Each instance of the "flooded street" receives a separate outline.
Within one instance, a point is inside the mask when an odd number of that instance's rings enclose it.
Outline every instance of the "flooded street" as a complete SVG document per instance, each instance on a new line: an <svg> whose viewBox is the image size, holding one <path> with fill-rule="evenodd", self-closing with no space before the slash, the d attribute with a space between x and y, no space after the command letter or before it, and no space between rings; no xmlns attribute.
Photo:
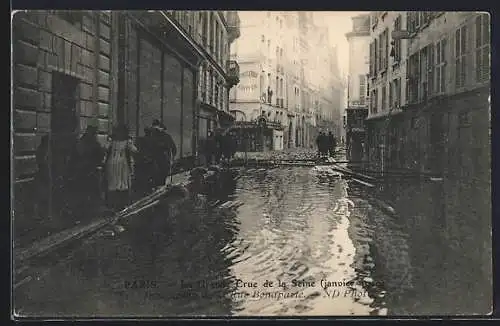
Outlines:
<svg viewBox="0 0 500 326"><path fill-rule="evenodd" d="M16 311L25 316L131 317L135 316L148 317L216 315L254 316L347 315L376 315L443 314L454 312L454 302L449 299L464 291L459 287L445 296L446 285L439 273L443 268L439 254L442 244L429 241L421 234L422 243L409 241L412 236L403 225L401 217L379 207L368 192L326 167L284 167L272 169L242 169L233 189L229 189L229 199L244 204L236 209L210 208L206 199L200 198L194 203L187 203L174 218L168 217L167 207L159 207L143 216L136 216L125 226L125 231L111 233L90 239L69 258L48 270L45 276L27 283L16 290Z"/></svg>

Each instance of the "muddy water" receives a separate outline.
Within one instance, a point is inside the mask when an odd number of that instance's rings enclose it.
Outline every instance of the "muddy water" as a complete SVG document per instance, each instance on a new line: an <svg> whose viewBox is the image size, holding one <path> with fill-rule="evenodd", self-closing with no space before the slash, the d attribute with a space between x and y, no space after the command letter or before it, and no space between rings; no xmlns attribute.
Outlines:
<svg viewBox="0 0 500 326"><path fill-rule="evenodd" d="M235 302L237 314L248 315L262 314L267 315L367 315L371 313L384 313L382 302L375 305L372 297L381 293L368 293L367 285L378 282L371 277L369 251L370 232L365 225L350 223L351 215L366 215L366 204L348 195L347 182L323 169L291 168L267 171L252 170L243 172L237 190L238 198L246 204L239 209L240 230L236 241L232 245L240 250L240 260L230 268L232 275L243 280L252 280L261 285L270 280L274 284L286 284L277 289L260 286L253 292L278 293L276 299L271 296L244 298ZM349 233L363 233L363 227L366 234L357 237L366 241L353 242ZM279 299L280 293L291 296Z"/></svg>
<svg viewBox="0 0 500 326"><path fill-rule="evenodd" d="M183 207L175 218L168 217L166 209L160 208L127 224L123 233L104 235L85 245L62 264L52 267L45 276L28 283L18 290L15 297L17 310L25 316L138 317L221 315L254 316L357 315L413 314L412 304L428 300L433 293L414 290L423 284L416 281L414 273L416 262L411 261L408 235L395 217L376 206L365 191L326 168L310 168L295 167L266 170L243 169L229 199L241 201L242 206L234 210L208 208L206 199L202 198Z"/></svg>

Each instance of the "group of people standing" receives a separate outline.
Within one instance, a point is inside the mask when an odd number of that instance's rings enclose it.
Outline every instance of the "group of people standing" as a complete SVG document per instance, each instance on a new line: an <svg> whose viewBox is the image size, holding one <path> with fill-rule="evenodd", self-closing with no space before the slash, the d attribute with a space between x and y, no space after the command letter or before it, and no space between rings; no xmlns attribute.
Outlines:
<svg viewBox="0 0 500 326"><path fill-rule="evenodd" d="M320 157L325 156L330 156L330 157L334 155L337 144L337 143L336 139L332 133L331 131L327 134L323 133L325 132L320 132L316 139L316 143L318 150L318 154Z"/></svg>
<svg viewBox="0 0 500 326"><path fill-rule="evenodd" d="M36 180L38 196L37 209L47 210L47 187L50 183L50 178L59 177L60 183L59 187L63 187L65 193L72 197L72 203L71 214L88 214L89 208L96 207L95 203L104 195L108 207L114 210L122 209L130 203L132 192L132 182L140 192L148 192L158 186L165 184L167 178L172 169L172 163L177 151L176 145L163 124L156 119L150 127L145 128L145 136L139 139L136 146L129 134L128 128L124 125L119 125L115 127L105 146L101 145L97 138L97 128L93 126L88 127L82 137L78 139L64 160L67 164L60 176L50 176L50 140L48 136L43 137L36 154L38 169Z"/></svg>
<svg viewBox="0 0 500 326"><path fill-rule="evenodd" d="M206 160L206 164L210 165L214 163L217 164L223 161L228 161L233 158L237 150L237 142L235 137L228 131L215 130L215 132L209 131L208 136L203 147L204 147L204 155Z"/></svg>

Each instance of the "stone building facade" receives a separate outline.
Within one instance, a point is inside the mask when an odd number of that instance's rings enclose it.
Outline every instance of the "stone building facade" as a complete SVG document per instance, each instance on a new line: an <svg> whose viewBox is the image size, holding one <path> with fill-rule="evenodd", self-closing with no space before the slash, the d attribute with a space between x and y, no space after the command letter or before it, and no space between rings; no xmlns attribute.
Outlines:
<svg viewBox="0 0 500 326"><path fill-rule="evenodd" d="M113 126L119 123L127 125L133 138L144 136L144 127L150 126L154 118L164 123L177 145L176 167L187 169L197 163L199 138L207 135L207 118L218 123L228 118L228 90L238 82L237 63L229 61L229 43L239 36L238 15L233 11L132 11L128 12L92 11L43 11L17 12L13 19L13 90L13 181L16 222L31 221L34 191L34 178L38 170L35 153L43 136L50 137L50 170L49 201L52 208L49 213L58 215L55 200L65 191L64 183L69 154L78 138L90 124L97 127L99 140L104 144Z"/></svg>
<svg viewBox="0 0 500 326"><path fill-rule="evenodd" d="M366 139L366 131L364 121L368 114L368 106L369 94L368 83L369 61L370 33L371 27L369 14L362 14L352 18L352 30L345 34L349 45L349 62L347 92L347 105L344 125L347 149L347 158L354 161L360 161L365 157L364 146Z"/></svg>
<svg viewBox="0 0 500 326"><path fill-rule="evenodd" d="M317 133L319 120L325 129L334 129L334 120L340 120L339 114L334 113L340 110L340 105L343 95L336 91L343 88L342 83L335 83L335 70L338 66L335 49L329 46L328 29L318 25L312 12L300 12L262 11L260 12L240 12L242 36L231 47L231 55L240 65L240 84L230 92L230 108L240 122L256 122L263 118L266 122L266 128L275 130L268 135L274 134L273 141L283 144L283 146L266 146L270 149L278 148L309 147Z"/></svg>
<svg viewBox="0 0 500 326"><path fill-rule="evenodd" d="M113 84L111 58L111 14L107 12L72 12L32 11L16 13L13 18L13 105L12 110L13 120L13 180L14 210L16 217L16 223L21 223L26 216L32 216L33 184L37 168L35 153L43 136L49 137L52 151L57 151L59 155L51 157L53 183L51 186L54 191L49 191L51 198L58 198L66 191L60 181L67 167L67 157L79 135L91 124L98 127L99 139L104 142L107 136L112 120L111 109Z"/></svg>
<svg viewBox="0 0 500 326"><path fill-rule="evenodd" d="M386 171L412 171L422 175L435 176L431 196L434 207L434 220L428 221L460 254L465 264L478 266L482 276L469 276L475 279L483 277L491 277L491 189L490 112L490 23L488 14L476 12L378 12L372 14L370 57L370 109L367 123L369 135L368 148L371 169Z"/></svg>

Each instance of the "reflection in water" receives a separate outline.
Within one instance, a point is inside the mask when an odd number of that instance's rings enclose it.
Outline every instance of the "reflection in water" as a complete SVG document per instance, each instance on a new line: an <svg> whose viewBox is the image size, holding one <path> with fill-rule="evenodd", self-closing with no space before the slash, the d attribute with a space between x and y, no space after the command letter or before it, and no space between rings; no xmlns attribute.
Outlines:
<svg viewBox="0 0 500 326"><path fill-rule="evenodd" d="M354 266L357 249L349 237L350 219L355 203L348 198L346 182L319 169L290 168L262 171L259 178L255 178L252 171L243 171L237 197L246 204L240 208L238 215L241 221L240 230L235 246L246 248L241 254L241 261L231 267L232 274L241 279L253 280L260 284L269 281L286 284L287 288L279 290L299 296L278 300L264 299L244 300L237 302L238 315L340 315L377 313L373 300L362 286L373 282L370 271L366 271L362 278L360 273L365 270L365 265ZM270 290L260 286L258 291L270 293Z"/></svg>
<svg viewBox="0 0 500 326"><path fill-rule="evenodd" d="M422 302L430 302L436 306L434 313L446 313L453 304L443 305L451 296L440 297L441 305L431 300L440 286L424 276L429 272L433 280L438 280L439 263L431 264L422 252L423 244L413 241L401 222L402 217L384 213L371 199L370 193L325 167L308 168L295 167L266 170L249 169L240 171L240 176L229 197L245 204L236 210L209 208L206 198L200 197L194 203L186 203L178 216L168 217L168 207L159 207L155 211L135 219L126 227L127 231L114 238L101 238L81 249L71 262L52 269L47 277L30 283L19 291L15 301L25 314L52 316L173 316L196 315L356 315L431 313L422 306ZM426 252L439 252L440 248L427 245Z"/></svg>

